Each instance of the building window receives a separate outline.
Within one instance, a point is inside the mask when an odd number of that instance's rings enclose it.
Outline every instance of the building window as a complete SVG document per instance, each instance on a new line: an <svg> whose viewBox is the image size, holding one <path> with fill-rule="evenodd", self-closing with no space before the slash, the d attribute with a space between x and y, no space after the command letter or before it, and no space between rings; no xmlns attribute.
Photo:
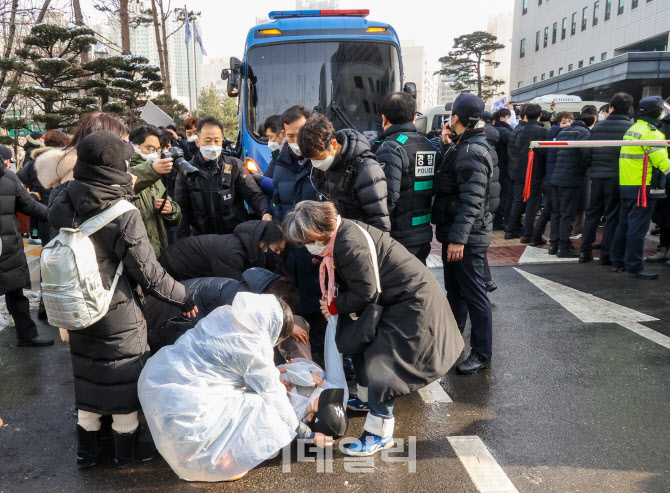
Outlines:
<svg viewBox="0 0 670 493"><path fill-rule="evenodd" d="M638 7L638 0L632 0L632 9L634 9Z"/></svg>
<svg viewBox="0 0 670 493"><path fill-rule="evenodd" d="M601 55L601 61L603 61L607 59L607 52L603 52Z"/></svg>
<svg viewBox="0 0 670 493"><path fill-rule="evenodd" d="M581 59L578 63L578 68L582 68L584 65L583 61Z"/></svg>
<svg viewBox="0 0 670 493"><path fill-rule="evenodd" d="M544 81L545 79L545 74L543 74L545 73L541 74L541 80Z"/></svg>
<svg viewBox="0 0 670 493"><path fill-rule="evenodd" d="M595 64L595 56L591 56L589 60L589 65L593 64L594 62Z"/></svg>
<svg viewBox="0 0 670 493"><path fill-rule="evenodd" d="M563 71L563 67L559 67L558 71L558 75L561 75Z"/></svg>
<svg viewBox="0 0 670 493"><path fill-rule="evenodd" d="M550 78L554 77L554 71L552 71L554 70L550 71L549 76Z"/></svg>
<svg viewBox="0 0 670 493"><path fill-rule="evenodd" d="M522 58L525 56L526 40L525 38L521 40L520 45L520 58Z"/></svg>
<svg viewBox="0 0 670 493"><path fill-rule="evenodd" d="M583 9L582 16L582 20L581 29L582 31L586 30L588 19L588 7L584 7Z"/></svg>
<svg viewBox="0 0 670 493"><path fill-rule="evenodd" d="M561 39L562 40L564 40L566 38L567 30L567 18L563 18L562 24Z"/></svg>
<svg viewBox="0 0 670 493"><path fill-rule="evenodd" d="M544 32L543 47L546 48L547 48L549 35L549 26L545 27Z"/></svg>
<svg viewBox="0 0 670 493"><path fill-rule="evenodd" d="M541 6L542 4L542 0L538 0L538 6Z"/></svg>
<svg viewBox="0 0 670 493"><path fill-rule="evenodd" d="M599 6L600 2L598 1L597 0L594 4L593 22L593 26L595 26L598 24L599 12Z"/></svg>
<svg viewBox="0 0 670 493"><path fill-rule="evenodd" d="M618 11L618 15L620 15L624 13L625 0L619 0Z"/></svg>
<svg viewBox="0 0 670 493"><path fill-rule="evenodd" d="M552 34L552 44L555 44L557 40L557 37L558 23L554 23L553 25Z"/></svg>
<svg viewBox="0 0 670 493"><path fill-rule="evenodd" d="M518 84L517 88L518 86L518 88L522 87L523 83L523 81L519 81Z"/></svg>
<svg viewBox="0 0 670 493"><path fill-rule="evenodd" d="M528 9L528 0L522 0L523 9L522 14L523 15L525 15L527 13Z"/></svg>
<svg viewBox="0 0 670 493"><path fill-rule="evenodd" d="M571 72L573 69L573 64L569 64L568 67L568 72Z"/></svg>
<svg viewBox="0 0 670 493"><path fill-rule="evenodd" d="M611 16L612 4L612 0L606 0L605 15L605 21L609 20Z"/></svg>
<svg viewBox="0 0 670 493"><path fill-rule="evenodd" d="M533 83L536 83L538 78L539 77L535 76L533 78Z"/></svg>
<svg viewBox="0 0 670 493"><path fill-rule="evenodd" d="M537 31L536 34L536 40L535 51L539 51L540 47L541 31Z"/></svg>
<svg viewBox="0 0 670 493"><path fill-rule="evenodd" d="M577 26L577 12L576 12L572 14L572 20L571 31L571 35L575 35L576 34Z"/></svg>

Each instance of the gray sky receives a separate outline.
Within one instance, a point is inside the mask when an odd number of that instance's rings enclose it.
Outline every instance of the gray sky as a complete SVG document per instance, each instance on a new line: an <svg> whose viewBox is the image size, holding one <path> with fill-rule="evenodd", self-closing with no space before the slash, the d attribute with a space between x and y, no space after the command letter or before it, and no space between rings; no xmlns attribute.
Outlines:
<svg viewBox="0 0 670 493"><path fill-rule="evenodd" d="M395 28L401 40L415 40L426 47L429 63L434 63L441 56L446 55L453 43L453 38L477 30L486 30L489 13L513 10L513 0L466 0L462 1L446 0L340 0L340 9L355 9L362 8L370 10L370 19L389 23ZM263 17L273 10L295 10L295 0L190 0L187 4L189 9L201 12L202 38L209 57L234 56L242 56L247 31L254 26L256 17ZM91 0L82 0L82 7L90 14L94 13ZM173 6L182 2L172 0Z"/></svg>

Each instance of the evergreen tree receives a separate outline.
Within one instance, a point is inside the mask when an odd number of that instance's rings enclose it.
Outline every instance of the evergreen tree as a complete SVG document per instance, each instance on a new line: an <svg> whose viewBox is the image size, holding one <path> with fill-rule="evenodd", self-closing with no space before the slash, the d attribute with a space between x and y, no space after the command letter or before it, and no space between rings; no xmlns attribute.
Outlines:
<svg viewBox="0 0 670 493"><path fill-rule="evenodd" d="M499 95L498 88L506 82L483 74L483 69L488 66L495 68L501 63L493 61L490 56L496 51L505 48L503 44L497 42L497 37L487 32L479 31L469 34L460 36L454 39L454 48L445 56L439 59L443 68L438 73L453 79L452 86L457 91L471 90L474 86L479 97L486 100Z"/></svg>
<svg viewBox="0 0 670 493"><path fill-rule="evenodd" d="M209 86L202 89L198 99L198 103L199 115L203 117L208 116L212 116L220 120L224 126L224 136L229 139L234 141L237 137L238 111L238 103L236 98L231 98L224 94L221 94L216 91L214 84L210 84Z"/></svg>

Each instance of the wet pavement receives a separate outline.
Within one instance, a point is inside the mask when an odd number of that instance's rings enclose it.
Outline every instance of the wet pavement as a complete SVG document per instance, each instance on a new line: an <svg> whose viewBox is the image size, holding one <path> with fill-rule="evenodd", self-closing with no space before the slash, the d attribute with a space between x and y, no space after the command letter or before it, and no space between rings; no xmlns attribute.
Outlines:
<svg viewBox="0 0 670 493"><path fill-rule="evenodd" d="M614 323L585 323L509 265L491 269L499 289L490 295L494 311L494 360L491 370L465 378L451 372L441 380L452 403L426 404L417 393L397 400L395 437L407 440L415 436L416 462L408 462L407 453L375 457L372 464L348 462L335 444L332 462L297 462L298 452L293 446L289 473L280 457L266 462L236 483L192 483L181 481L161 458L123 471L105 465L81 472L75 465L76 440L71 367L67 345L58 340L54 347L17 349L12 328L0 329L0 417L5 423L0 429L0 492L145 491L366 491L467 492L490 491L549 492L666 492L670 490L670 349ZM596 264L521 265L515 268L657 318L641 325L670 337L670 267L650 267L662 276L658 282L630 280ZM494 461L514 487L498 483L492 468L479 470L448 439L468 435L488 449ZM357 436L362 432L364 415L354 415L348 435ZM58 338L57 330L40 325L41 332ZM331 468L333 472L317 472L317 468Z"/></svg>

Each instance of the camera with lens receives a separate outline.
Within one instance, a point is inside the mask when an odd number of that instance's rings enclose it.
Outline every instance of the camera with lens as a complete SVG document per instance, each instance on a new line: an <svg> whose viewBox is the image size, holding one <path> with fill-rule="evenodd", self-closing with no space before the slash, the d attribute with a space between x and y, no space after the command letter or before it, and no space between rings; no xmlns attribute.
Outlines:
<svg viewBox="0 0 670 493"><path fill-rule="evenodd" d="M178 168L181 173L186 177L190 177L195 175L199 173L199 170L184 159L183 154L183 150L178 147L172 147L169 151L165 151L161 154L161 158L164 159L172 158L174 163Z"/></svg>

